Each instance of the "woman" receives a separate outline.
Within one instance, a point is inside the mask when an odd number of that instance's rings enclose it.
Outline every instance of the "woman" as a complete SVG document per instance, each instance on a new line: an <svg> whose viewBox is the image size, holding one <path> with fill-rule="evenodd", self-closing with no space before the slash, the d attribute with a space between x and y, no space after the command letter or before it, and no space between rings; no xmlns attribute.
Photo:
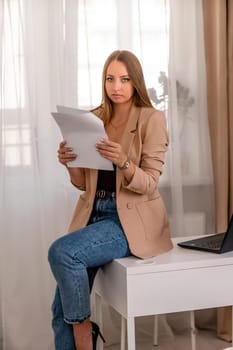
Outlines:
<svg viewBox="0 0 233 350"><path fill-rule="evenodd" d="M92 111L102 119L108 136L95 146L101 156L111 161L114 166L114 171L105 171L99 170L67 167L72 184L85 192L80 197L74 213L68 234L55 241L49 249L49 260L53 274L57 282L57 287L53 307L53 327L55 335L55 345L57 350L85 350L96 349L96 341L99 334L99 329L97 325L90 321L90 294L95 276L99 267L110 262L114 259L134 255L141 258L148 258L166 252L172 248L169 231L169 225L166 210L158 190L158 180L161 175L168 144L168 140L165 117L162 113L153 108L147 93L141 65L136 56L128 51L115 51L108 58L104 66L102 81L102 105ZM64 141L59 146L58 155L59 161L64 165L78 157Z"/></svg>

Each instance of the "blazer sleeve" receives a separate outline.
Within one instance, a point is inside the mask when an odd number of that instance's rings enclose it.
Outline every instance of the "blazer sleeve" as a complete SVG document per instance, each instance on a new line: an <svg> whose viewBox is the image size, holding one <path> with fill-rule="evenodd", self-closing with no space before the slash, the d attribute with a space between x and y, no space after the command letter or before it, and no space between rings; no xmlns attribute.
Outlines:
<svg viewBox="0 0 233 350"><path fill-rule="evenodd" d="M141 138L141 153L140 164L136 168L135 173L130 183L123 181L123 186L129 190L133 191L140 194L144 194L151 195L156 191L160 175L162 174L166 151L167 151L169 142L167 130L166 120L163 113L155 110L146 121L141 130L140 136Z"/></svg>

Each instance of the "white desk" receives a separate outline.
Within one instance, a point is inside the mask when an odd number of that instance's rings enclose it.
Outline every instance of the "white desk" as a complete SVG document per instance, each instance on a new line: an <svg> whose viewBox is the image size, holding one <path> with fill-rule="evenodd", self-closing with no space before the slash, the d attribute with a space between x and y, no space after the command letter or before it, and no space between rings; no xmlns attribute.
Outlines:
<svg viewBox="0 0 233 350"><path fill-rule="evenodd" d="M174 247L171 251L154 258L146 260L140 260L133 257L120 259L115 260L99 271L95 282L96 304L96 318L97 322L102 323L101 307L101 297L108 304L112 306L127 322L127 336L128 350L135 350L135 317L204 309L233 305L233 252L217 255L219 254L208 253L185 249L178 247L176 242L193 238L194 237L181 237L177 239L173 239Z"/></svg>

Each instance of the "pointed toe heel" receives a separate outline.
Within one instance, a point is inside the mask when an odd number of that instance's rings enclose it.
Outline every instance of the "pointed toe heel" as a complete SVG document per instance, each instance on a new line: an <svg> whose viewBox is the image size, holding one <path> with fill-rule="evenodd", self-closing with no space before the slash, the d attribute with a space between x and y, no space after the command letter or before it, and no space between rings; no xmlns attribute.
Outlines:
<svg viewBox="0 0 233 350"><path fill-rule="evenodd" d="M96 348L98 336L100 336L100 337L105 344L105 340L103 336L100 331L99 327L96 323L92 322L91 321L92 329L92 338L93 346L93 350L96 350Z"/></svg>

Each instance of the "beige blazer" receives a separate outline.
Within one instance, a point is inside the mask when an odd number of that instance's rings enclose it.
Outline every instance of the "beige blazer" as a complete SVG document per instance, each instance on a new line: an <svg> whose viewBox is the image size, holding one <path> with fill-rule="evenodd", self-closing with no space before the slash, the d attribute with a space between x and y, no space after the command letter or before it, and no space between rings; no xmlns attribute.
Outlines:
<svg viewBox="0 0 233 350"><path fill-rule="evenodd" d="M122 146L128 157L136 166L136 171L130 183L126 182L123 176L123 172L117 168L116 173L116 199L118 214L129 244L130 249L133 255L142 258L148 258L166 252L172 248L172 243L170 238L169 225L167 214L163 201L158 190L158 181L163 167L165 154L167 150L168 141L166 121L163 113L153 108L132 107L126 127L122 136L121 142ZM87 225L89 219L92 211L96 191L98 171L93 169L84 169L85 183L85 191L80 195L69 230L71 232Z"/></svg>

